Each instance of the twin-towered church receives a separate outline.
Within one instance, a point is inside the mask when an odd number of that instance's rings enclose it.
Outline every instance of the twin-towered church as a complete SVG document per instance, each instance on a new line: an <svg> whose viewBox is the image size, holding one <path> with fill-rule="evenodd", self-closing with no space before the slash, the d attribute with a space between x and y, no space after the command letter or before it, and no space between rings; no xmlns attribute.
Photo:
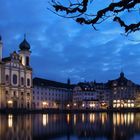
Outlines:
<svg viewBox="0 0 140 140"><path fill-rule="evenodd" d="M3 48L3 44L1 36L0 39L0 108L24 108L22 109L26 108L30 109L31 108L32 96L32 69L30 66L30 56L31 52L30 49L30 45L26 40L25 36L24 39L19 45L19 50L18 52L14 51L15 52L11 53L9 57L7 57L3 58L2 52Z"/></svg>

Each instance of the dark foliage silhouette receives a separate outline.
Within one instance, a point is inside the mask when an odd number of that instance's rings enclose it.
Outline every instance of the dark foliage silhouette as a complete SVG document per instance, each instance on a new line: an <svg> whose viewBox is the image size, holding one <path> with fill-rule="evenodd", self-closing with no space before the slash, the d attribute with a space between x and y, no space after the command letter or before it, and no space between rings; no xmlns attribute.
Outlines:
<svg viewBox="0 0 140 140"><path fill-rule="evenodd" d="M122 18L122 14L130 14L130 16L133 15L138 14L139 17L140 15L140 7L139 9L140 4L140 0L110 0L110 2L106 7L95 12L95 13L93 12L89 14L89 11L95 10L98 5L97 5L97 1L99 0L66 0L65 3L60 3L65 1L56 0L52 0L51 3L51 4L55 10L55 13L60 16L62 16L68 18L74 18L76 21L77 22L81 24L92 25L95 30L96 30L95 24L100 24L110 18L114 21L119 23L120 26L124 28L125 32L127 35L130 33L140 30L140 21L132 21L127 18L127 20ZM96 1L96 3L94 3L95 1ZM58 13L61 12L61 14ZM101 2L100 4L102 4Z"/></svg>

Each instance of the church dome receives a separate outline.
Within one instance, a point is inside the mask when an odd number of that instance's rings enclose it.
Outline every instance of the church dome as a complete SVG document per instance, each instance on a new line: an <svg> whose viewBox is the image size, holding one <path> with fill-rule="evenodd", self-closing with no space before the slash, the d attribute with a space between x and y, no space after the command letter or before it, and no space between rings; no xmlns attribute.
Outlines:
<svg viewBox="0 0 140 140"><path fill-rule="evenodd" d="M24 39L20 44L19 46L20 50L27 51L25 50L29 51L30 49L30 44L26 41L25 37Z"/></svg>

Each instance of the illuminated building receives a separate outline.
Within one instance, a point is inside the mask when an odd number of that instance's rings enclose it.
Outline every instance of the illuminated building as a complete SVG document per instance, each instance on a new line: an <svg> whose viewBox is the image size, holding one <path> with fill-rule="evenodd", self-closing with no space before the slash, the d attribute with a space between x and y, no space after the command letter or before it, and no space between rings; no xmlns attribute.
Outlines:
<svg viewBox="0 0 140 140"><path fill-rule="evenodd" d="M120 75L121 76L117 79L109 81L108 82L107 84L110 89L111 89L110 100L110 107L113 108L133 108L138 106L136 104L137 98L139 95L139 86L134 83L130 80L128 80L125 76L123 72L121 72Z"/></svg>
<svg viewBox="0 0 140 140"><path fill-rule="evenodd" d="M105 84L103 83L97 83L94 81L95 82L90 82L78 83L75 87L73 91L73 109L92 109L90 110L95 109L106 109L109 105L109 89L107 89Z"/></svg>
<svg viewBox="0 0 140 140"><path fill-rule="evenodd" d="M3 45L1 37L0 38L0 109L10 108L15 109L29 109L31 108L32 96L32 69L30 66L30 55L31 53L30 48L30 44L26 41L25 37L24 40L20 43L19 47L19 51L18 52L14 51L15 52L11 53L9 57L7 57L3 58L2 55Z"/></svg>
<svg viewBox="0 0 140 140"><path fill-rule="evenodd" d="M45 79L39 78L34 78L33 81L33 108L36 109L65 109L65 108L69 109L71 108L72 94L72 87L74 86L71 86L69 81L68 79L68 83L62 83Z"/></svg>

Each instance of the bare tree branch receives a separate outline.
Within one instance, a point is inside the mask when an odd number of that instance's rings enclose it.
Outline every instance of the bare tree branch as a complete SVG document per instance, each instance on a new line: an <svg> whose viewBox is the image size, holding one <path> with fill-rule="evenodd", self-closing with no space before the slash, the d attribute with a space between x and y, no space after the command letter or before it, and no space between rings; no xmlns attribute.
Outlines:
<svg viewBox="0 0 140 140"><path fill-rule="evenodd" d="M131 22L130 24L126 24L127 22L122 19L121 16L122 13L127 12L127 13L136 12L140 14L140 8L138 7L140 4L140 0L121 0L118 2L114 2L115 0L111 2L108 6L103 9L101 9L95 13L89 14L87 13L89 7L88 7L91 3L94 5L91 7L96 9L96 5L94 4L93 3L95 1L91 0L77 0L77 2L73 3L71 2L73 1L67 0L69 1L69 5L67 7L63 4L59 3L59 0L52 0L51 2L54 9L57 13L60 12L66 12L65 17L67 17L67 15L71 15L71 18L74 18L78 23L83 24L92 25L96 31L95 25L94 27L95 24L99 24L107 20L108 18L113 17L113 21L118 22L120 26L124 28L126 34L140 30L140 22L134 23ZM87 17L88 15L88 19Z"/></svg>

